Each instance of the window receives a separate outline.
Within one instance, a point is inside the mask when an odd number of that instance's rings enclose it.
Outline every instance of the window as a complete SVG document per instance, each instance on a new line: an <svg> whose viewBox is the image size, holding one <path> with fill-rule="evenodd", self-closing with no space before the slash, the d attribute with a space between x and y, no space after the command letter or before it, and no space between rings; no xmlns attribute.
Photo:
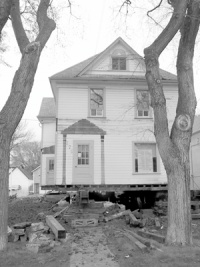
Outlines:
<svg viewBox="0 0 200 267"><path fill-rule="evenodd" d="M54 161L55 160L51 159L49 161L49 171L54 171Z"/></svg>
<svg viewBox="0 0 200 267"><path fill-rule="evenodd" d="M89 165L89 145L78 145L78 165Z"/></svg>
<svg viewBox="0 0 200 267"><path fill-rule="evenodd" d="M134 158L134 172L137 173L151 173L158 172L158 162L156 152L156 144L138 143L134 145L134 154L133 152Z"/></svg>
<svg viewBox="0 0 200 267"><path fill-rule="evenodd" d="M137 117L150 117L150 98L148 90L138 90L136 91L137 107Z"/></svg>
<svg viewBox="0 0 200 267"><path fill-rule="evenodd" d="M112 69L115 70L126 70L126 58L124 57L113 57L112 60Z"/></svg>
<svg viewBox="0 0 200 267"><path fill-rule="evenodd" d="M103 89L91 89L90 92L90 116L95 117L103 117L103 110L104 104L103 93Z"/></svg>

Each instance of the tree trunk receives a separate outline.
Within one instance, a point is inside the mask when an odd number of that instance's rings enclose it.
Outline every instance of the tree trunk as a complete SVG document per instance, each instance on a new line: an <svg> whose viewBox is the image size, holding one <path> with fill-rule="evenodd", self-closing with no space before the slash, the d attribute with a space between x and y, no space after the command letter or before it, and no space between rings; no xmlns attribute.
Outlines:
<svg viewBox="0 0 200 267"><path fill-rule="evenodd" d="M9 166L9 162L10 144L12 136L23 114L27 104L29 98L38 64L40 55L40 51L38 43L34 43L27 46L26 51L22 57L19 68L16 72L13 82L12 86L11 93L5 105L0 113L0 251L7 248L7 230L8 208L8 188Z"/></svg>
<svg viewBox="0 0 200 267"><path fill-rule="evenodd" d="M190 199L190 178L188 174L189 168L189 164L187 164L188 171L184 166L176 162L175 161L171 167L171 172L168 176L168 226L166 239L166 243L169 244L189 245L192 244L191 225Z"/></svg>
<svg viewBox="0 0 200 267"><path fill-rule="evenodd" d="M0 202L0 233L6 233L6 234L2 235L0 235L0 251L4 249L7 242L7 224L8 212L8 207L7 209L8 203L8 187L9 167L8 165L9 161L9 141L6 137L6 133L5 132L3 137L2 133L2 129L0 127L0 195L1 193Z"/></svg>
<svg viewBox="0 0 200 267"><path fill-rule="evenodd" d="M196 99L194 90L193 73L193 67L192 63L193 59L195 42L199 26L199 19L200 14L199 1L187 1L179 0L174 7L174 11L170 22L153 44L145 50L146 76L148 86L151 96L151 102L154 112L154 125L156 141L168 178L168 226L166 240L167 244L186 245L192 245L191 220L190 193L190 174L189 151L196 105ZM177 64L178 96L178 102L176 112L176 116L171 131L170 136L169 133L167 119L166 102L163 90L162 80L160 76L158 59L161 53L174 36L175 31L180 30L181 34L178 51ZM179 23L175 20L179 18Z"/></svg>
<svg viewBox="0 0 200 267"><path fill-rule="evenodd" d="M50 5L50 0L40 0L37 12L37 20L39 31L36 41L30 43L24 30L20 14L20 0L15 0L12 5L11 12L12 24L17 42L20 50L22 54L22 58L18 69L15 74L12 85L11 92L7 101L0 114L0 251L6 249L7 245L7 230L8 208L8 190L9 168L9 156L10 144L12 136L23 115L25 109L31 92L41 53L44 47L56 26L55 22L47 16L48 9Z"/></svg>

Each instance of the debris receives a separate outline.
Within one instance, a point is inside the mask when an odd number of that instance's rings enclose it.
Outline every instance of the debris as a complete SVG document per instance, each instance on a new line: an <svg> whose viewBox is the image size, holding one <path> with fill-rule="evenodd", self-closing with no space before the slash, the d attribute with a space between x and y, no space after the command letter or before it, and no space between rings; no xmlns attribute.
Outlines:
<svg viewBox="0 0 200 267"><path fill-rule="evenodd" d="M27 227L31 226L31 222L24 222L16 224L12 227L15 229L25 229Z"/></svg>
<svg viewBox="0 0 200 267"><path fill-rule="evenodd" d="M155 217L155 226L158 228L162 227L161 226L160 222L158 217Z"/></svg>
<svg viewBox="0 0 200 267"><path fill-rule="evenodd" d="M143 213L141 209L136 209L138 210L134 210L132 213L136 218L137 219L142 219L143 217Z"/></svg>
<svg viewBox="0 0 200 267"><path fill-rule="evenodd" d="M135 244L138 248L144 252L148 252L148 250L147 246L142 243L139 241L134 237L126 232L124 232L124 235Z"/></svg>
<svg viewBox="0 0 200 267"><path fill-rule="evenodd" d="M66 232L64 228L53 216L49 215L50 216L46 216L46 222L47 224L51 229L55 235L56 240L61 238L65 238L66 236Z"/></svg>
<svg viewBox="0 0 200 267"><path fill-rule="evenodd" d="M93 226L97 226L98 224L98 220L94 218L90 219L76 219L72 220L71 224L73 228L74 227L80 227Z"/></svg>
<svg viewBox="0 0 200 267"><path fill-rule="evenodd" d="M62 212L67 211L70 207L70 205L67 206L60 211L54 214L54 218L58 217Z"/></svg>
<svg viewBox="0 0 200 267"><path fill-rule="evenodd" d="M153 233L147 232L148 231L138 230L137 233L141 236L147 238L153 239L160 243L164 243L165 242L165 238L164 236Z"/></svg>
<svg viewBox="0 0 200 267"><path fill-rule="evenodd" d="M130 220L130 225L135 226L139 226L140 223L134 215L134 213L133 215L130 211L128 214L129 214Z"/></svg>
<svg viewBox="0 0 200 267"><path fill-rule="evenodd" d="M132 212L130 210L126 210L121 212L120 212L112 215L108 217L106 217L103 219L107 222L114 219L127 215L130 215L128 214Z"/></svg>
<svg viewBox="0 0 200 267"><path fill-rule="evenodd" d="M29 229L33 232L35 232L39 231L44 230L45 227L43 222L39 222L37 223L32 223L30 227L32 229Z"/></svg>

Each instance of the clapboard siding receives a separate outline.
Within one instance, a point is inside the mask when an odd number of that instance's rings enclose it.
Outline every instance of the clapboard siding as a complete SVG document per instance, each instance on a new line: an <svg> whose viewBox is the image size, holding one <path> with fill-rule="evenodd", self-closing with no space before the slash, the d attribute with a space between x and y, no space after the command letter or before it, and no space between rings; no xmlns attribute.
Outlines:
<svg viewBox="0 0 200 267"><path fill-rule="evenodd" d="M105 176L106 184L153 184L166 183L166 175L163 169L163 165L159 155L157 156L159 157L160 171L159 173L147 174L134 174L133 169L133 155L132 144L137 141L130 138L117 137L109 136L105 136Z"/></svg>
<svg viewBox="0 0 200 267"><path fill-rule="evenodd" d="M58 118L78 118L78 119L82 118L86 118L88 115L88 87L75 87L73 88L60 88L59 90L58 109Z"/></svg>
<svg viewBox="0 0 200 267"><path fill-rule="evenodd" d="M47 147L54 145L55 145L55 135L56 123L54 122L47 122L43 124L42 125L42 141L41 146L42 148Z"/></svg>

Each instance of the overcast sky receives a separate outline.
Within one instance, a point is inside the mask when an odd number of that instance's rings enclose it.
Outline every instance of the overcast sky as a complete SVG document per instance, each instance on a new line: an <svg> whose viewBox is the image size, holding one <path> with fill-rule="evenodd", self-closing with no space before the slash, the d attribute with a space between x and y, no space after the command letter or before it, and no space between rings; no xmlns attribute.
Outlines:
<svg viewBox="0 0 200 267"><path fill-rule="evenodd" d="M68 2L65 0L56 0L60 5L58 8L58 16L57 23L58 27L53 33L46 47L42 53L33 88L23 119L28 123L28 127L33 130L37 139L40 139L41 133L37 116L39 112L40 105L43 97L52 97L52 94L48 77L58 72L92 56L100 52L110 45L114 40L120 36L135 50L142 56L144 48L148 46L158 34L161 29L155 26L154 23L145 16L146 12L151 6L147 6L140 8L129 9L128 17L125 22L125 17L118 13L120 6L121 0L73 0L72 11L73 16L69 14L69 9L63 7L62 2ZM19 64L20 58L20 54L14 38L12 30L9 23L6 28L8 35L4 42L8 44L7 50L3 55L4 60L10 67L0 64L0 74L1 88L0 109L4 105L9 94L14 74ZM176 71L175 67L176 51L177 43L175 39L162 55L160 62L160 66L164 69L173 73ZM200 113L200 92L199 88L200 80L200 71L197 64L198 59L196 55L194 76L195 78L195 85L197 94L198 104L197 112Z"/></svg>

